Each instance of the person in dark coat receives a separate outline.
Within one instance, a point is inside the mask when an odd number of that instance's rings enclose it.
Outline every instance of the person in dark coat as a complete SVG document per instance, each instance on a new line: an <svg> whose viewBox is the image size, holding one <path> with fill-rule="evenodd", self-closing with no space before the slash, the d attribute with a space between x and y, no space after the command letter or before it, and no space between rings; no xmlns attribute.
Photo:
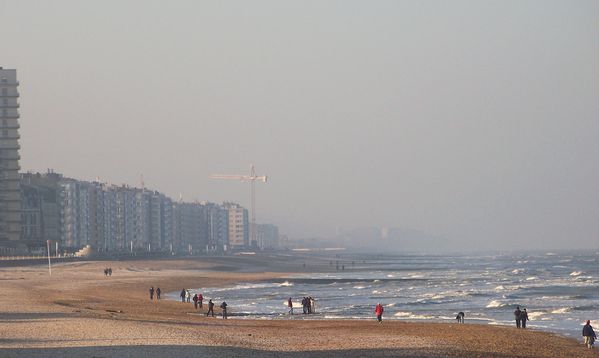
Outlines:
<svg viewBox="0 0 599 358"><path fill-rule="evenodd" d="M516 323L516 327L519 328L521 327L520 324L521 321L520 320L521 311L519 306L517 306L516 310L514 312L515 319Z"/></svg>
<svg viewBox="0 0 599 358"><path fill-rule="evenodd" d="M181 291L180 296L182 300L182 302L185 302L186 291L185 289L181 289L183 290Z"/></svg>
<svg viewBox="0 0 599 358"><path fill-rule="evenodd" d="M460 323L464 323L464 319L465 315L464 312L459 312L456 317L457 322Z"/></svg>
<svg viewBox="0 0 599 358"><path fill-rule="evenodd" d="M521 328L526 328L526 323L529 319L528 320L528 315L526 309L523 309L523 311L521 311L520 316L521 324Z"/></svg>
<svg viewBox="0 0 599 358"><path fill-rule="evenodd" d="M307 298L305 297L303 297L302 302L303 310L303 314L307 314Z"/></svg>
<svg viewBox="0 0 599 358"><path fill-rule="evenodd" d="M206 316L212 315L213 318L214 316L214 312L213 310L214 304L211 299L210 299L208 303L208 310Z"/></svg>
<svg viewBox="0 0 599 358"><path fill-rule="evenodd" d="M227 319L227 304L224 300L219 307L222 309L222 315L223 319Z"/></svg>
<svg viewBox="0 0 599 358"><path fill-rule="evenodd" d="M293 315L293 304L292 299L293 298L289 297L288 301L287 305L288 304L289 311L288 313L292 315Z"/></svg>
<svg viewBox="0 0 599 358"><path fill-rule="evenodd" d="M592 349L594 344L594 342L596 339L596 335L591 325L590 324L590 320L586 320L586 324L583 328L582 332L582 336L583 336L585 341L585 345L590 349Z"/></svg>
<svg viewBox="0 0 599 358"><path fill-rule="evenodd" d="M194 294L193 299L194 305L194 309L197 310L198 306L198 295L196 294Z"/></svg>
<svg viewBox="0 0 599 358"><path fill-rule="evenodd" d="M153 300L154 292L154 288L153 286L149 289L150 299Z"/></svg>
<svg viewBox="0 0 599 358"><path fill-rule="evenodd" d="M161 298L161 289L158 287L156 290L157 300L160 300Z"/></svg>

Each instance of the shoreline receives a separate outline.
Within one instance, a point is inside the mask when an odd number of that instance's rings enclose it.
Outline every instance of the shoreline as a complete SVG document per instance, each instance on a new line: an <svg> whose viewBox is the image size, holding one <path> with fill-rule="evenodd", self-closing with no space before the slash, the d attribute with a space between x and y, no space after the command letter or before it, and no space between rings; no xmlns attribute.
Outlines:
<svg viewBox="0 0 599 358"><path fill-rule="evenodd" d="M241 356L249 354L264 356L366 356L457 357L598 357L598 353L584 349L580 341L554 333L533 329L522 331L513 327L471 323L427 322L387 319L380 325L368 319L236 319L224 320L193 313L193 304L167 300L149 301L147 290L151 285L160 286L163 292L175 292L182 287L208 286L215 287L242 282L274 279L295 273L307 257L273 257L267 262L262 258L211 258L167 260L101 261L83 261L56 265L49 276L46 268L38 266L0 268L0 280L4 288L0 291L0 356L14 357L23 356L43 357L112 356L166 357L176 355L180 357L195 356L200 353L210 356ZM102 271L107 265L115 271L112 277L104 277ZM310 339L296 339L305 332ZM317 268L319 258L309 264Z"/></svg>

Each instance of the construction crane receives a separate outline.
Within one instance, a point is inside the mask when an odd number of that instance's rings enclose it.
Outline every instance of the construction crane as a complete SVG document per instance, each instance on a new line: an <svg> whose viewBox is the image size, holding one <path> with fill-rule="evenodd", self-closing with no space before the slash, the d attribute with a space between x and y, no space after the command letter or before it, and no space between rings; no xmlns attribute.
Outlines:
<svg viewBox="0 0 599 358"><path fill-rule="evenodd" d="M250 175L238 175L216 174L210 175L210 179L214 179L235 180L243 182L250 182L251 211L251 216L250 235L251 239L250 244L251 244L256 242L256 227L255 194L255 182L258 181L265 183L267 182L267 175L257 176L255 172L255 168L253 163L250 168Z"/></svg>

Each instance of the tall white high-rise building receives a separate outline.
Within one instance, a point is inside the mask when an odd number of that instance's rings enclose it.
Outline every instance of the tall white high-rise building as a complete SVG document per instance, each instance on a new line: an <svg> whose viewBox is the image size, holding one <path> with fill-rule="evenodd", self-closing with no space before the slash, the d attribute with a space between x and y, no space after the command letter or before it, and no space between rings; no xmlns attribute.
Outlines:
<svg viewBox="0 0 599 358"><path fill-rule="evenodd" d="M19 94L17 89L18 83L15 69L4 69L0 66L0 251L9 251L24 246L20 240L21 228L21 201L19 168L19 125L18 100Z"/></svg>

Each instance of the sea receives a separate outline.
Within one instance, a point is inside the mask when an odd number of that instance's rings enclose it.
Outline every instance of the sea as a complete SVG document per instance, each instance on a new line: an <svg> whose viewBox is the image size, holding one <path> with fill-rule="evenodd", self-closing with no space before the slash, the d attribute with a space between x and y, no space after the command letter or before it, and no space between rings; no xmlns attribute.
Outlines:
<svg viewBox="0 0 599 358"><path fill-rule="evenodd" d="M338 272L336 268L338 259L331 259L329 272L297 274L266 281L246 282L228 286L191 288L192 295L201 292L207 300L211 298L217 306L225 299L228 304L231 319L343 319L374 320L374 306L380 302L385 308L383 320L454 322L458 312L465 312L465 323L515 326L513 313L517 306L527 309L529 320L527 327L579 338L583 324L589 319L599 327L599 252L582 253L547 252L543 253L510 255L502 254L454 255L383 255L379 254L344 255ZM311 296L315 301L315 314L302 315L301 298ZM288 315L287 300L291 296L293 301L295 315ZM167 298L178 299L179 292L167 293Z"/></svg>

